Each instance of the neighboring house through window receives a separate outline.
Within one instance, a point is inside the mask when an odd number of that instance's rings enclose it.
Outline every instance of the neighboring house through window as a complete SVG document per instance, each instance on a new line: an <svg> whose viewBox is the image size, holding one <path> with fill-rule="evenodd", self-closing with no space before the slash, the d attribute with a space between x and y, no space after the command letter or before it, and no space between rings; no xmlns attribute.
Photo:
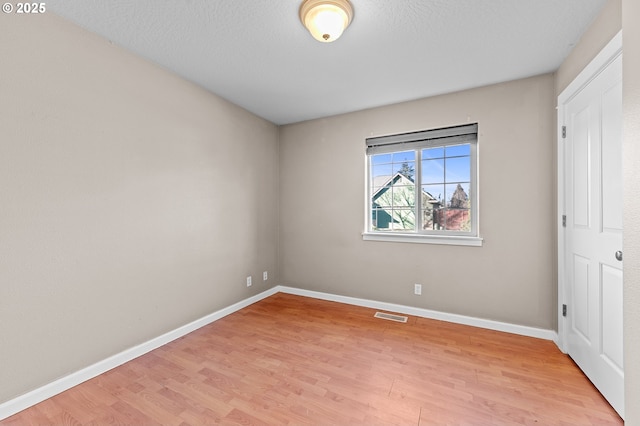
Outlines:
<svg viewBox="0 0 640 426"><path fill-rule="evenodd" d="M477 163L477 124L466 125L387 136L367 138L368 179L367 228L364 239L377 240L429 242L449 244L482 245L478 236Z"/></svg>

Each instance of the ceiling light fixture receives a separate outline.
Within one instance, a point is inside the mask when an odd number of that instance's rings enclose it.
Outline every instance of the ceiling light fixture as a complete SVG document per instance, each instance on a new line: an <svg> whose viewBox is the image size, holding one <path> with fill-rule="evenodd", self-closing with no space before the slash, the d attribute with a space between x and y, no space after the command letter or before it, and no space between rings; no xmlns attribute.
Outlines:
<svg viewBox="0 0 640 426"><path fill-rule="evenodd" d="M353 17L353 10L349 0L304 0L300 7L299 13L301 21L315 39L321 42L332 42L339 38L343 32L349 25Z"/></svg>

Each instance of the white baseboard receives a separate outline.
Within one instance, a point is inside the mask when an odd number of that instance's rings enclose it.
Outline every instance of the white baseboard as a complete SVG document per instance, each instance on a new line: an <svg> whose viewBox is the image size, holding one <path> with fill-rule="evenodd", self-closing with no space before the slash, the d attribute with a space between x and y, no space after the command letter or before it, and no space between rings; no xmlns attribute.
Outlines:
<svg viewBox="0 0 640 426"><path fill-rule="evenodd" d="M557 342L558 338L556 331L548 330L447 313L395 304L294 288L285 286L277 286L266 291L225 308L129 349L87 367L6 402L0 404L0 421L25 409L136 358L187 334L252 304L279 292L354 305L427 318L440 320L543 339L550 340Z"/></svg>
<svg viewBox="0 0 640 426"><path fill-rule="evenodd" d="M396 304L356 298L306 290L282 286L275 287L279 292L354 305L410 315L488 329L504 332L553 341L557 342L558 337L556 331L532 327L524 326L484 319L448 313Z"/></svg>
<svg viewBox="0 0 640 426"><path fill-rule="evenodd" d="M6 402L0 404L0 421L25 409L97 376L136 358L200 328L278 292L277 288L273 288L266 291L236 303L146 342L121 352L87 367Z"/></svg>

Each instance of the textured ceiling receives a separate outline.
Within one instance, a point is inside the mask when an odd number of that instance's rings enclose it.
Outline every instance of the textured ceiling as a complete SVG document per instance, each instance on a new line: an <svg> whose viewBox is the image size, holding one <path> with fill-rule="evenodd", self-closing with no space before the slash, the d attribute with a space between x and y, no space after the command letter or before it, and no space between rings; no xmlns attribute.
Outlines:
<svg viewBox="0 0 640 426"><path fill-rule="evenodd" d="M47 9L81 26L277 124L290 123L471 88L555 71L607 0L351 0L354 10L354 21L338 41L326 44L315 41L298 20L298 10L301 0L48 0Z"/></svg>

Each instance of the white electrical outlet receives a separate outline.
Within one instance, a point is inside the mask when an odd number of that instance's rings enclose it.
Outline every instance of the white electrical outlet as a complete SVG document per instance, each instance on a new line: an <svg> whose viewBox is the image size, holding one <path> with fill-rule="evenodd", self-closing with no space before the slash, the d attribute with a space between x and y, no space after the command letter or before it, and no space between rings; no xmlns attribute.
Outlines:
<svg viewBox="0 0 640 426"><path fill-rule="evenodd" d="M420 284L415 284L414 287L414 294L417 295L421 295L422 293L422 285Z"/></svg>
<svg viewBox="0 0 640 426"><path fill-rule="evenodd" d="M248 276L246 280L246 284L248 288L249 287L252 285L252 277L250 276Z"/></svg>
<svg viewBox="0 0 640 426"><path fill-rule="evenodd" d="M263 281L267 281L268 279L268 271L264 271L263 274Z"/></svg>

